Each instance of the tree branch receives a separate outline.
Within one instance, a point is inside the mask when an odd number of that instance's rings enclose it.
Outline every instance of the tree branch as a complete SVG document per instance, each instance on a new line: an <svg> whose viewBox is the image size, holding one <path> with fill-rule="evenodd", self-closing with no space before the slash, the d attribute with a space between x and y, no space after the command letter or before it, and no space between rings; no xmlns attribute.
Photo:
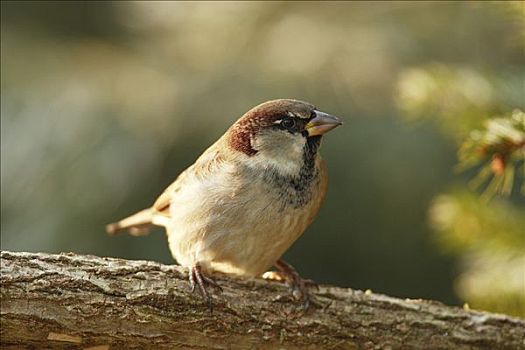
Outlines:
<svg viewBox="0 0 525 350"><path fill-rule="evenodd" d="M286 286L279 283L260 280L239 280L224 276L215 277L225 291L214 296L214 313L210 313L198 294L189 293L186 270L178 266L167 266L152 262L126 260L69 254L59 255L1 252L1 345L3 349L26 347L61 349L65 348L118 349L146 348L163 349L183 348L190 349L309 349L525 349L525 321L511 317L446 306L438 302L417 300L402 300L381 295L322 285L319 291L313 293L318 302L324 305L301 317L294 312L296 304L281 296L289 295Z"/></svg>

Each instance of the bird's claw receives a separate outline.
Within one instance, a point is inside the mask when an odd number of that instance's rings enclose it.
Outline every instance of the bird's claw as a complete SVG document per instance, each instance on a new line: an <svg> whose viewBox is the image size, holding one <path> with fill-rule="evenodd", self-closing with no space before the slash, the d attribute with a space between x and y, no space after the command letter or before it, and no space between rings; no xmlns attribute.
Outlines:
<svg viewBox="0 0 525 350"><path fill-rule="evenodd" d="M207 285L217 289L221 292L223 291L222 287L216 282L212 279L202 274L200 265L195 265L190 269L189 278L190 289L193 294L197 286L201 295L206 302L210 311L213 312L213 305L212 298L207 289Z"/></svg>
<svg viewBox="0 0 525 350"><path fill-rule="evenodd" d="M304 285L308 288L313 288L317 290L315 291L319 291L319 284L314 281L310 279L303 279L303 281Z"/></svg>
<svg viewBox="0 0 525 350"><path fill-rule="evenodd" d="M310 307L310 302L309 287L315 285L311 283L307 283L307 280L302 279L299 275L293 277L291 281L291 286L292 294L296 300L303 302L303 306L306 311Z"/></svg>
<svg viewBox="0 0 525 350"><path fill-rule="evenodd" d="M319 286L313 280L301 278L297 272L292 266L281 260L279 260L275 265L280 271L270 275L270 278L282 281L286 281L290 285L293 298L298 301L302 301L302 310L304 314L310 307L312 303L311 297L309 293L309 288L315 288L319 291Z"/></svg>

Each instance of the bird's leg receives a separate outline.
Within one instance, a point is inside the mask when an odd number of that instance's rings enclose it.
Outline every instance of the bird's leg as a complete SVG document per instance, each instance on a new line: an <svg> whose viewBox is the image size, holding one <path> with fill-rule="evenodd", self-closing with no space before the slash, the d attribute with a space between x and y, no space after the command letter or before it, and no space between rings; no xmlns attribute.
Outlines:
<svg viewBox="0 0 525 350"><path fill-rule="evenodd" d="M207 290L207 286L210 285L218 289L222 292L222 288L212 279L204 275L201 270L201 265L197 264L190 269L189 276L189 280L191 291L194 292L197 285L200 293L203 298L207 303L211 313L213 310L213 305L211 296Z"/></svg>
<svg viewBox="0 0 525 350"><path fill-rule="evenodd" d="M308 291L308 287L314 287L318 288L316 283L311 280L306 280L300 277L299 273L290 265L281 259L280 259L273 265L278 269L278 273L272 276L274 279L287 281L291 286L292 290L292 295L297 299L303 301L303 308L306 312L310 305L310 296Z"/></svg>

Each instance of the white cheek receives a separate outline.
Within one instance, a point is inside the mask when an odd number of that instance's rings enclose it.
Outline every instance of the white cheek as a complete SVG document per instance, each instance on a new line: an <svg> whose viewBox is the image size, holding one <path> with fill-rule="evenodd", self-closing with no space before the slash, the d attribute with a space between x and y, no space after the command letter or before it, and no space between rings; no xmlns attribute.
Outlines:
<svg viewBox="0 0 525 350"><path fill-rule="evenodd" d="M271 167L276 168L282 174L289 174L294 175L298 173L303 163L303 151L306 140L301 134L291 134L287 132L274 132L261 135L254 139L252 144L257 153L252 158L252 166L266 168Z"/></svg>

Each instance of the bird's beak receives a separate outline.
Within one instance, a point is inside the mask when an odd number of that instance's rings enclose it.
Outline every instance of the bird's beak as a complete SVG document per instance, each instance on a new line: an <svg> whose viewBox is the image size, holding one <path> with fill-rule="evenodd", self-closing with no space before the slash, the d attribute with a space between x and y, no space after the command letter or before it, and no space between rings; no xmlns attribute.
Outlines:
<svg viewBox="0 0 525 350"><path fill-rule="evenodd" d="M322 135L333 129L338 126L343 124L341 120L336 117L320 111L315 111L316 116L312 119L306 124L305 128L308 133L308 136L313 136Z"/></svg>

